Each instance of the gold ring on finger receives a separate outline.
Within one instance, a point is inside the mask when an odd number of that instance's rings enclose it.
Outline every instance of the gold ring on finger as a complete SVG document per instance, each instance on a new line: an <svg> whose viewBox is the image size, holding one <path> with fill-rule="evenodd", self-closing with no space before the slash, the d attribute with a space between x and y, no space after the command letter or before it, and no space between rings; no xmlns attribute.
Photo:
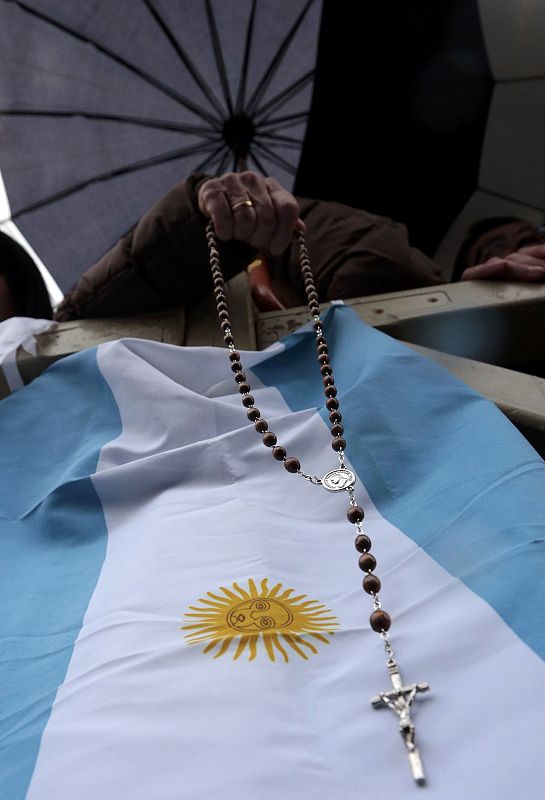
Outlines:
<svg viewBox="0 0 545 800"><path fill-rule="evenodd" d="M231 205L231 210L234 211L242 207L253 207L254 205L253 201L251 199L247 198L247 199L240 201L237 202Z"/></svg>

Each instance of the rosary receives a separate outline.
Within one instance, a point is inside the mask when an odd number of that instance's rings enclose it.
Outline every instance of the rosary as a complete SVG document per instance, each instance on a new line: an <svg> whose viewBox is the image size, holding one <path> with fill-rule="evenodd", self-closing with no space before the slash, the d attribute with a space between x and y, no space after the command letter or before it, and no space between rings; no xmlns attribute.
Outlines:
<svg viewBox="0 0 545 800"><path fill-rule="evenodd" d="M425 785L425 777L418 749L415 744L415 727L410 716L411 706L416 695L429 689L428 683L403 685L388 631L391 625L391 617L382 609L379 597L381 581L373 572L377 562L371 551L372 542L362 529L364 510L357 503L354 496L355 474L346 467L344 459L346 444L336 389L319 311L318 299L303 233L296 232L300 253L300 266L316 338L318 359L331 426L332 448L338 455L339 467L329 472L322 479L303 473L298 459L287 455L285 448L277 444L277 436L268 429L268 424L257 408L232 335L222 273L213 225L210 220L206 229L214 291L220 325L224 341L228 348L231 366L248 418L262 438L265 446L271 448L273 459L283 463L285 469L331 492L346 491L349 497L348 520L355 528L355 548L360 553L358 563L365 576L363 580L363 590L372 597L374 609L370 617L370 626L382 639L387 657L386 663L392 686L391 690L381 693L369 700L374 708L387 707L397 713L400 732L406 749L413 778L418 785ZM253 205L251 200L235 204L232 210L240 205Z"/></svg>

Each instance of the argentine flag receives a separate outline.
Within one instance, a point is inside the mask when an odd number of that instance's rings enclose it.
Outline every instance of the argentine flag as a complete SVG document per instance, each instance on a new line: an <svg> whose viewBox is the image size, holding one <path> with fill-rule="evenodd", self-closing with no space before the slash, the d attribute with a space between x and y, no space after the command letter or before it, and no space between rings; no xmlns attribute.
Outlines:
<svg viewBox="0 0 545 800"><path fill-rule="evenodd" d="M391 636L405 682L429 682L432 691L416 698L411 712L428 781L425 789L414 785L394 712L372 708L369 698L390 688L381 639L369 629L370 597L363 592L344 491L332 494L283 470L248 422L223 349L178 347L135 339L118 340L58 361L32 383L0 401L0 625L0 795L3 800L388 800L419 797L429 800L541 800L545 791L545 580L545 467L542 460L494 406L432 363L364 324L345 306L330 311L325 323L346 432L348 465L359 476L355 495L366 510L364 526L374 544L383 605L393 618ZM256 403L280 442L308 474L323 475L335 467L312 331L303 329L267 351L242 354Z"/></svg>

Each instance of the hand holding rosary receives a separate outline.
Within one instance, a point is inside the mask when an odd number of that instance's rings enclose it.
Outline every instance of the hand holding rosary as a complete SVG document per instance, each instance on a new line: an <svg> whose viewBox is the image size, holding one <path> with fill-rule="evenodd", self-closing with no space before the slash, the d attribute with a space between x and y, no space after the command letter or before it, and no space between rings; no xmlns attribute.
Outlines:
<svg viewBox="0 0 545 800"><path fill-rule="evenodd" d="M411 706L416 695L429 689L428 683L403 685L389 634L391 619L388 613L382 609L379 595L381 580L373 573L377 563L371 551L372 542L363 530L364 509L356 502L354 491L356 476L345 464L344 455L346 444L329 352L320 315L318 299L303 232L296 231L300 254L300 266L316 338L317 358L322 379L332 435L331 447L337 455L339 466L329 472L322 478L304 473L297 458L288 455L284 447L278 444L276 435L268 429L268 424L254 404L254 399L233 338L213 223L209 221L206 230L214 292L219 321L225 343L228 347L231 366L248 418L262 438L264 446L271 448L273 458L281 463L288 472L299 475L311 483L332 492L346 491L350 500L346 516L355 529L355 547L359 554L358 565L364 573L363 590L372 597L373 609L369 620L371 628L381 637L387 657L386 664L393 688L374 697L370 701L374 708L387 707L397 713L400 732L405 745L413 778L418 785L425 785L425 777L418 749L415 744L415 727L410 716ZM250 198L231 207L233 212L238 208L253 205Z"/></svg>

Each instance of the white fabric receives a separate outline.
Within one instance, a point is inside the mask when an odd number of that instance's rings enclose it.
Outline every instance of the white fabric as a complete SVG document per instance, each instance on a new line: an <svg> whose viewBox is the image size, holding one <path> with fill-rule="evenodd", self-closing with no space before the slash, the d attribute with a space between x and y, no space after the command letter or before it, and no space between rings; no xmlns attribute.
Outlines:
<svg viewBox="0 0 545 800"><path fill-rule="evenodd" d="M16 364L17 351L20 346L32 355L36 355L36 335L54 327L56 323L50 320L34 319L23 317L14 317L0 323L0 367L4 374L11 392L23 387L23 382Z"/></svg>

